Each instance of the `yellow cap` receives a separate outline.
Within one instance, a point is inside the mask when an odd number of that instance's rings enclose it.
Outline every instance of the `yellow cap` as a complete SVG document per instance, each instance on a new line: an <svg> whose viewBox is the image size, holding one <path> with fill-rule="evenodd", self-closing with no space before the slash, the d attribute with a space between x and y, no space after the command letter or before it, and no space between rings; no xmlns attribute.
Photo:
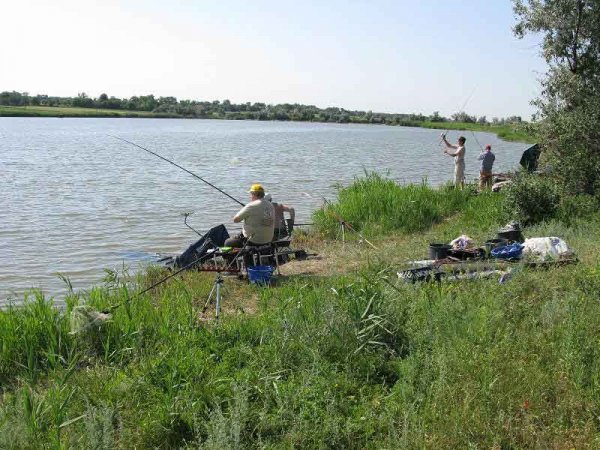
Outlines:
<svg viewBox="0 0 600 450"><path fill-rule="evenodd" d="M262 185L260 184L253 184L248 192L249 193L264 193L264 189Z"/></svg>

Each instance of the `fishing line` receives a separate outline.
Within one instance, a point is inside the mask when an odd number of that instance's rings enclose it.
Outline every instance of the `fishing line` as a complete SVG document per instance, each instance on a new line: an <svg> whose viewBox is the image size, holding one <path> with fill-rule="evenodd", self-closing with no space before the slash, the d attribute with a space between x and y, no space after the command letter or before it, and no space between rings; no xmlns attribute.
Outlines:
<svg viewBox="0 0 600 450"><path fill-rule="evenodd" d="M467 98L458 112L464 112L464 110L467 104L472 97L476 89L476 87L475 85L471 93ZM447 129L443 134L443 136L446 136L450 129ZM442 139L438 145L442 145L441 144L443 141L443 139Z"/></svg>
<svg viewBox="0 0 600 450"><path fill-rule="evenodd" d="M242 202L225 192L221 189L194 173L170 160L152 151L126 139L112 135L108 135L108 136L122 141L139 148L167 162L177 167L186 172L210 186L242 206L245 206Z"/></svg>
<svg viewBox="0 0 600 450"><path fill-rule="evenodd" d="M475 133L472 131L474 130L470 130L472 135L482 152L485 150L483 148L477 139Z"/></svg>

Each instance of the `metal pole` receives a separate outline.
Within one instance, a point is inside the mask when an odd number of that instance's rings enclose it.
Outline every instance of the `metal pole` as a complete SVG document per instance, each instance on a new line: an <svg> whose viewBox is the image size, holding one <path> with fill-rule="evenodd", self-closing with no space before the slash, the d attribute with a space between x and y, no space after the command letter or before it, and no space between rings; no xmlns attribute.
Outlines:
<svg viewBox="0 0 600 450"><path fill-rule="evenodd" d="M324 206L323 210L328 212L336 218L342 225L344 230L346 226L351 231L355 233L363 240L369 244L373 249L380 250L375 246L360 233L344 220L341 216L330 209L326 209ZM326 205L332 205L330 201L323 196L322 197Z"/></svg>
<svg viewBox="0 0 600 450"><path fill-rule="evenodd" d="M217 321L219 321L220 312L221 296L221 285L223 282L223 280L220 274L218 274L215 282L216 284L216 314L215 316Z"/></svg>
<svg viewBox="0 0 600 450"><path fill-rule="evenodd" d="M193 231L201 237L203 237L203 235L188 224L187 221L188 216L189 216L194 213L185 212L187 213L184 213L184 225L191 229Z"/></svg>

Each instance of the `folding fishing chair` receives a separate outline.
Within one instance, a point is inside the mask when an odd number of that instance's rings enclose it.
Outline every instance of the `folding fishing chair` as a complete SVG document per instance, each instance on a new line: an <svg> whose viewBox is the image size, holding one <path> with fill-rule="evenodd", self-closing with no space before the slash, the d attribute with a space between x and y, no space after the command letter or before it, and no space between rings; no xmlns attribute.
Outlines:
<svg viewBox="0 0 600 450"><path fill-rule="evenodd" d="M269 243L261 246L251 247L247 249L248 253L252 256L252 262L256 265L274 265L279 275L281 274L279 267L281 263L287 262L288 255L292 253L291 244L292 234L294 226L294 219L284 219L284 226L278 229L283 231L279 236L275 236L276 239Z"/></svg>
<svg viewBox="0 0 600 450"><path fill-rule="evenodd" d="M278 237L271 243L274 258L278 273L280 272L279 268L279 264L282 263L287 262L288 255L293 252L291 246L292 234L294 227L294 219L284 219L285 227L284 229L286 234Z"/></svg>

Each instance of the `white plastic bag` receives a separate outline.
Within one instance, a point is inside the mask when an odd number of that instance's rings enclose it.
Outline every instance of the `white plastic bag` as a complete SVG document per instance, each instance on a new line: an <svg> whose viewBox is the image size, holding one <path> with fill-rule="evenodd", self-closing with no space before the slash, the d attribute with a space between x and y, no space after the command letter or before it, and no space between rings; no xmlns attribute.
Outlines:
<svg viewBox="0 0 600 450"><path fill-rule="evenodd" d="M573 250L569 248L565 241L557 237L538 237L536 238L530 238L525 240L524 244L523 254L531 259L532 258L536 258L541 260L566 258L574 254Z"/></svg>
<svg viewBox="0 0 600 450"><path fill-rule="evenodd" d="M474 242L469 236L465 235L462 235L450 242L450 244L454 250L463 250L470 249L475 247Z"/></svg>

